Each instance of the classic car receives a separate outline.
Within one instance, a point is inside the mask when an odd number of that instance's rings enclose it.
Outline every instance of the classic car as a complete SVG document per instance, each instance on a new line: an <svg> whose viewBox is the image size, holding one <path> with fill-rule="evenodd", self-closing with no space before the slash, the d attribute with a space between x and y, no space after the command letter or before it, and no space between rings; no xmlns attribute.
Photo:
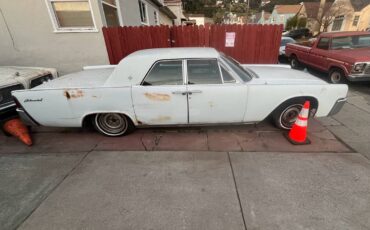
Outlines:
<svg viewBox="0 0 370 230"><path fill-rule="evenodd" d="M262 121L268 116L272 116L277 126L283 129L290 129L306 100L311 102L311 115L322 116L332 115L339 111L346 99L348 87L344 84L332 85L303 72L277 65L242 65L233 59L211 48L163 48L137 51L127 56L116 66L86 67L83 71L66 75L30 90L18 90L13 93L21 117L26 124L33 125L68 127L80 127L87 122L92 122L98 132L110 136L118 136L130 133L135 127L152 126L181 126L206 124L255 123Z"/></svg>
<svg viewBox="0 0 370 230"><path fill-rule="evenodd" d="M300 43L292 44L294 43L287 44L285 52L290 59L291 67L295 69L301 69L306 66L328 73L328 77L332 83L343 83L346 79L350 81L370 81L370 32L352 31L354 32L336 32L322 33L315 39L311 45L299 44Z"/></svg>
<svg viewBox="0 0 370 230"><path fill-rule="evenodd" d="M45 82L53 79L57 77L57 71L52 68L29 67L7 66L0 66L0 120L6 118L10 114L16 113L16 107L11 95L12 90L27 89L32 88L37 86Z"/></svg>

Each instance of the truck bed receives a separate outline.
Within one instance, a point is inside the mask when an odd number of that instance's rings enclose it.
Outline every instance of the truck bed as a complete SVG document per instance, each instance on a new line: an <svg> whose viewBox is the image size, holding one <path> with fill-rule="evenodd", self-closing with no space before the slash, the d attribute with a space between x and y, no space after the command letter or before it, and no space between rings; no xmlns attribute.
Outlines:
<svg viewBox="0 0 370 230"><path fill-rule="evenodd" d="M113 72L114 68L103 68L101 69L94 69L84 70L79 72L68 74L53 80L43 84L37 87L33 88L33 90L48 89L71 88L89 88L103 86L105 82Z"/></svg>

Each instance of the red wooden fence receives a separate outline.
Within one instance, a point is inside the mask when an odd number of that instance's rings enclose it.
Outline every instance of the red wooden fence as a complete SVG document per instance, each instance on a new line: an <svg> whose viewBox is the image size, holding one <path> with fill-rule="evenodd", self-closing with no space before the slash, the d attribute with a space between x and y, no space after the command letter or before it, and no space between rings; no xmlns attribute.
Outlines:
<svg viewBox="0 0 370 230"><path fill-rule="evenodd" d="M102 28L109 58L111 64L116 64L123 58L129 54L140 49L168 47L213 47L222 52L231 56L242 63L263 63L270 64L277 63L282 30L282 26L278 25L209 25L205 26L173 26L175 27L161 26L127 27ZM235 32L235 42L234 47L225 47L226 32Z"/></svg>

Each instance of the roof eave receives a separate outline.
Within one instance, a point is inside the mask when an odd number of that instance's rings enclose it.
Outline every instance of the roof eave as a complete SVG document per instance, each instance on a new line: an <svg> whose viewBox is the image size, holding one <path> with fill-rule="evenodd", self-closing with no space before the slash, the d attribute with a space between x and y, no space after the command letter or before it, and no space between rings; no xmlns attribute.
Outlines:
<svg viewBox="0 0 370 230"><path fill-rule="evenodd" d="M157 6L160 7L164 6L163 5L163 4L157 0L149 0Z"/></svg>
<svg viewBox="0 0 370 230"><path fill-rule="evenodd" d="M163 6L159 8L160 11L166 15L171 19L177 19L177 17L167 6Z"/></svg>

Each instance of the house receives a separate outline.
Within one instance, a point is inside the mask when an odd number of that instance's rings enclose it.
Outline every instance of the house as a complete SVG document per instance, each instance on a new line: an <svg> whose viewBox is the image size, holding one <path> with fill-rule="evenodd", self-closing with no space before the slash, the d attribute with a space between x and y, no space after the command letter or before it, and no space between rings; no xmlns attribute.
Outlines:
<svg viewBox="0 0 370 230"><path fill-rule="evenodd" d="M224 23L227 24L245 24L246 22L246 16L244 15L240 15L233 13L230 12L226 14L224 18Z"/></svg>
<svg viewBox="0 0 370 230"><path fill-rule="evenodd" d="M171 25L176 16L159 0L52 0L24 0L22 1L0 1L0 65L36 66L55 67L62 74L80 70L84 65L96 65L109 63L102 30L102 26L124 26L157 25L162 24Z"/></svg>
<svg viewBox="0 0 370 230"><path fill-rule="evenodd" d="M315 30L315 26L318 21L317 21L320 4L320 2L302 2L301 4L302 6L298 14L298 18L306 18L307 20L306 28L310 29L310 31L314 31ZM330 10L332 3L330 2L326 2L325 5L323 12L324 14Z"/></svg>
<svg viewBox="0 0 370 230"><path fill-rule="evenodd" d="M184 21L187 21L187 19L183 13L183 4L181 0L164 0L164 5L168 7L174 14L175 16L176 14L176 18L174 21L174 25L182 25L183 20Z"/></svg>
<svg viewBox="0 0 370 230"><path fill-rule="evenodd" d="M186 24L202 25L209 24L214 24L213 18L206 17L204 14L187 14L185 15L188 19L187 22L183 22ZM188 23L188 22L192 22L193 23Z"/></svg>
<svg viewBox="0 0 370 230"><path fill-rule="evenodd" d="M283 24L285 28L285 26L288 19L297 15L300 10L302 6L303 5L297 4L299 5L275 5L274 9L273 10L269 19L269 24Z"/></svg>
<svg viewBox="0 0 370 230"><path fill-rule="evenodd" d="M335 0L332 7L333 9L332 11L335 17L331 25L328 30L331 31L363 31L370 28L370 0Z"/></svg>
<svg viewBox="0 0 370 230"><path fill-rule="evenodd" d="M258 24L269 24L271 15L271 13L263 11L257 16L259 16L257 20L256 18Z"/></svg>

